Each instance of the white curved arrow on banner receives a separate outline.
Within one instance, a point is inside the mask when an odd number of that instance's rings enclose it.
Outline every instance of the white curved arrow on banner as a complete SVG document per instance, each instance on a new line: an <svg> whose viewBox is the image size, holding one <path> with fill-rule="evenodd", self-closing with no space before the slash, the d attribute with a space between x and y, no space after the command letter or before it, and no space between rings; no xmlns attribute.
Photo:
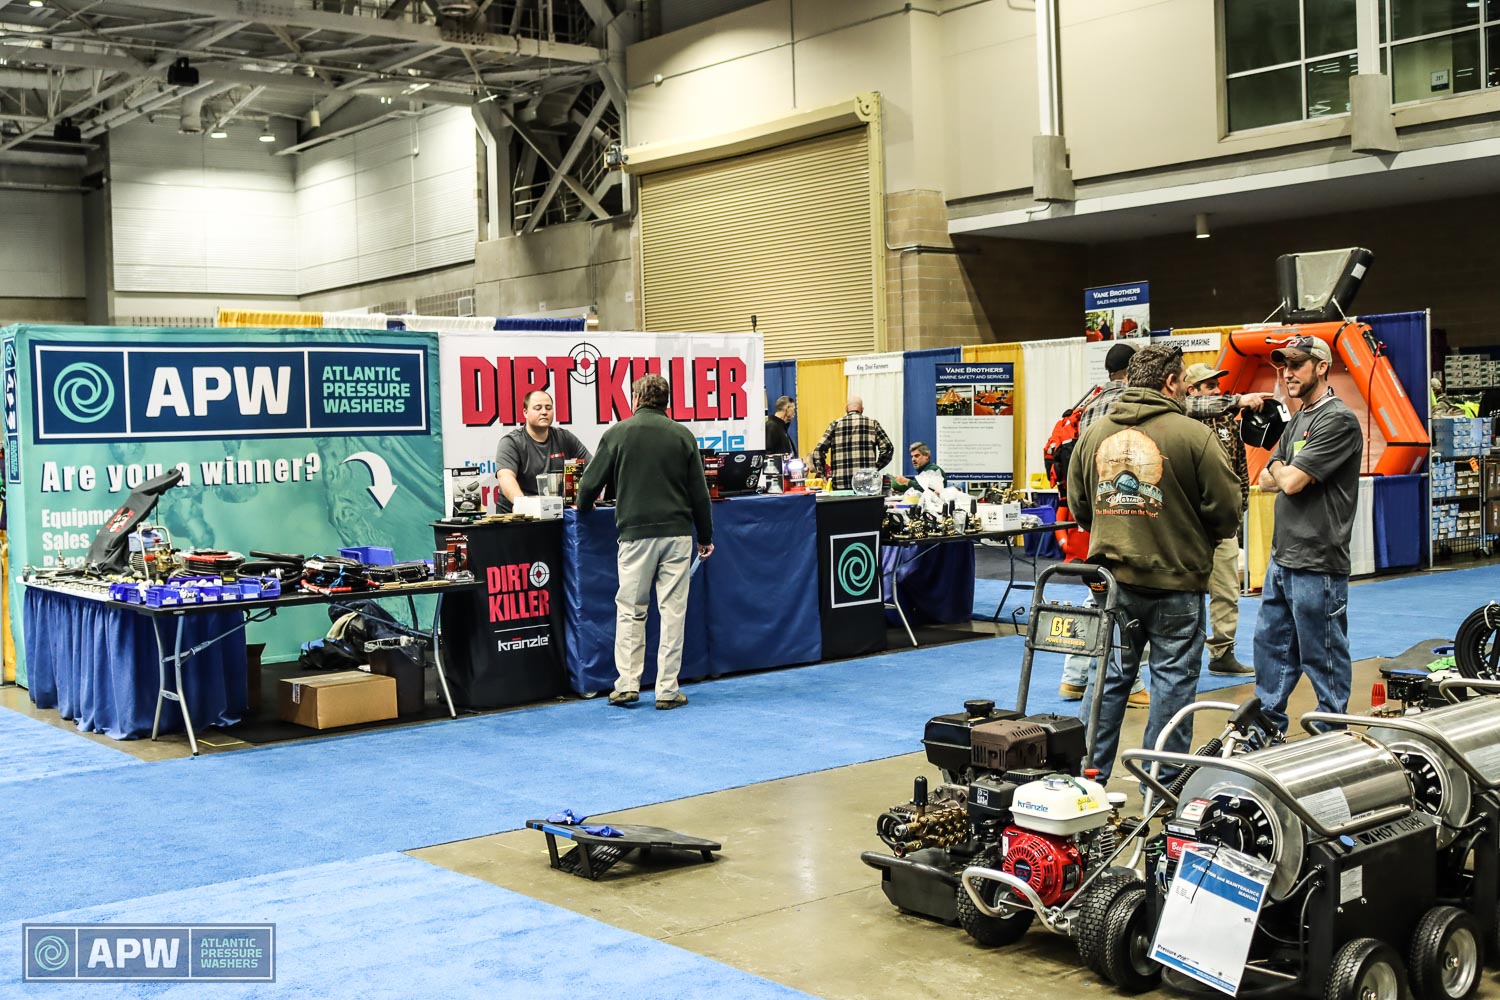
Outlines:
<svg viewBox="0 0 1500 1000"><path fill-rule="evenodd" d="M380 507L384 509L398 487L394 484L389 466L381 456L367 451L351 454L342 464L346 464L353 461L363 462L369 469L372 477L372 484L368 489Z"/></svg>

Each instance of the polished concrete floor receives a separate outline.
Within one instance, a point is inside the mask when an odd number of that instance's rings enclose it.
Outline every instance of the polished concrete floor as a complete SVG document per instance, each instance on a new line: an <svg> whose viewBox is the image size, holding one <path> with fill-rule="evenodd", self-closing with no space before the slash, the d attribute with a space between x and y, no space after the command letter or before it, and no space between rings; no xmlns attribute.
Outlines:
<svg viewBox="0 0 1500 1000"><path fill-rule="evenodd" d="M722 842L724 849L717 862L644 867L623 863L596 882L551 870L542 833L518 831L413 851L416 857L677 946L813 994L837 1000L990 996L1002 999L1115 994L1079 964L1072 942L1034 927L1020 944L992 951L979 947L962 931L898 912L883 896L879 874L859 861L860 851L884 849L873 833L873 819L884 807L908 800L914 775L937 776L919 752L908 755L648 806L595 818L601 821L655 825ZM1351 711L1366 709L1378 661L1357 663ZM1122 746L1139 746L1147 713L1129 711ZM1200 714L1195 744L1219 732L1223 716ZM1206 694L1205 699L1238 702L1252 693L1249 685ZM1303 683L1292 701L1293 714L1316 707L1309 684ZM1484 993L1500 996L1500 987L1488 977Z"/></svg>

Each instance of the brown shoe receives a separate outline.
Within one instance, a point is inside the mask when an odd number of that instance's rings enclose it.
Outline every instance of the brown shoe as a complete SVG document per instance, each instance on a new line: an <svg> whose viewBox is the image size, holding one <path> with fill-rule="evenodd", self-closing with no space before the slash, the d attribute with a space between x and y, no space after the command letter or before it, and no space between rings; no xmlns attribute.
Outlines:
<svg viewBox="0 0 1500 1000"><path fill-rule="evenodd" d="M679 692L675 695L665 699L658 697L655 703L656 710L670 710L685 706L688 702L687 696Z"/></svg>
<svg viewBox="0 0 1500 1000"><path fill-rule="evenodd" d="M1065 701L1080 701L1084 696L1086 688L1063 683L1059 688L1059 697Z"/></svg>
<svg viewBox="0 0 1500 1000"><path fill-rule="evenodd" d="M1144 689L1143 690L1130 694L1127 701L1127 707L1131 709L1149 709L1151 704L1151 698L1148 690Z"/></svg>

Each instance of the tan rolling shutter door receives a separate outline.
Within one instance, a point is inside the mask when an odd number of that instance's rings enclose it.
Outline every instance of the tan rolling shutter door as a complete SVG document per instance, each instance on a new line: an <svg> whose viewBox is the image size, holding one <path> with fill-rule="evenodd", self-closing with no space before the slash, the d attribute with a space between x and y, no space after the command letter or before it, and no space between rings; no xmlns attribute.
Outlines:
<svg viewBox="0 0 1500 1000"><path fill-rule="evenodd" d="M643 297L646 330L724 332L748 330L752 313L765 337L766 360L857 355L877 350L877 216L867 127L859 127L747 154L644 175L640 191Z"/></svg>

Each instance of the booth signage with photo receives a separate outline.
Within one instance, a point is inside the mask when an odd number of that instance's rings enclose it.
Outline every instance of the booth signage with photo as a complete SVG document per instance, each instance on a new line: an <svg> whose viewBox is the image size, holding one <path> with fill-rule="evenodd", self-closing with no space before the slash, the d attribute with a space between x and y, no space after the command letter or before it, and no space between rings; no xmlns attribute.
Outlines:
<svg viewBox="0 0 1500 1000"><path fill-rule="evenodd" d="M1014 363L989 364L941 364L937 365L935 391L936 418L935 459L949 480L1010 483L1013 478L1013 427L1015 408Z"/></svg>

